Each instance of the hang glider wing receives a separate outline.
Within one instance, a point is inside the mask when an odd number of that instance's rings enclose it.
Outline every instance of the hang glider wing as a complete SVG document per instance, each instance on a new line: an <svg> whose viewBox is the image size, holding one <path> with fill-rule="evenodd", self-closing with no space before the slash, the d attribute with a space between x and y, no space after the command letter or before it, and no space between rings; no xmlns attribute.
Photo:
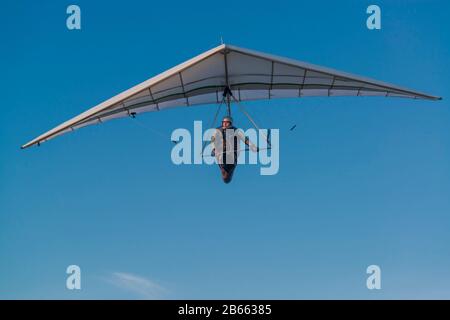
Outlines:
<svg viewBox="0 0 450 320"><path fill-rule="evenodd" d="M288 97L327 96L372 96L401 97L417 99L439 100L440 98L382 82L302 62L223 44L191 59L133 87L111 98L67 121L22 146L24 148L41 143L64 133L92 124L100 123L111 119L129 116L144 112L164 110L168 108L204 104L216 104L222 102L222 94L226 87L230 88L233 95L239 101Z"/></svg>

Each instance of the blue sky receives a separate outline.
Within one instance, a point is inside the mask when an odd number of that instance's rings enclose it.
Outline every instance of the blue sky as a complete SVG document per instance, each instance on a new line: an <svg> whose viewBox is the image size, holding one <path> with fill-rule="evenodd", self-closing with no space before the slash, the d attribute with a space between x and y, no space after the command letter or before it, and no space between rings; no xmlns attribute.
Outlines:
<svg viewBox="0 0 450 320"><path fill-rule="evenodd" d="M448 100L450 93L448 1L229 1L225 3L210 1L127 1L15 1L1 4L1 56L0 179L0 298L127 299L152 298L181 299L249 298L260 299L336 298L341 299L450 298L450 113ZM260 177L258 166L239 166L230 186L222 183L218 169L211 166L174 166L170 159L172 143L124 118L62 136L40 147L20 151L19 146L41 133L108 98L220 43L220 36L227 43L359 74L445 97L438 102L377 98L312 98L245 103L262 127L280 128L280 174ZM209 122L214 112L210 106L141 115L140 121L169 137L174 128L192 127L194 119ZM67 5L77 3L82 9L82 31L69 31L65 25ZM69 291L65 287L67 265L78 264L82 271L82 291ZM366 7L376 3L382 8L382 31L369 31L366 27ZM369 291L366 287L366 268L375 263L382 269L382 290ZM240 127L250 126L243 116L235 115Z"/></svg>

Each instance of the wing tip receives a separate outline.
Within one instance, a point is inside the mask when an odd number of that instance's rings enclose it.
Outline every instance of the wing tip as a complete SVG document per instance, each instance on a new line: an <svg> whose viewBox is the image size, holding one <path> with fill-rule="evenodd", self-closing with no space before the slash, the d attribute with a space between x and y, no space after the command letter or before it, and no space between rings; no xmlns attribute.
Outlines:
<svg viewBox="0 0 450 320"><path fill-rule="evenodd" d="M19 148L22 150L23 150L31 146L32 145L28 143L23 145Z"/></svg>
<svg viewBox="0 0 450 320"><path fill-rule="evenodd" d="M443 100L443 97L437 96L427 95L425 94L421 94L421 96L416 96L416 98L425 99L425 100L438 101Z"/></svg>
<svg viewBox="0 0 450 320"><path fill-rule="evenodd" d="M42 142L38 141L33 141L29 142L25 144L20 147L21 150L26 149L32 146L36 145L40 146L40 143Z"/></svg>

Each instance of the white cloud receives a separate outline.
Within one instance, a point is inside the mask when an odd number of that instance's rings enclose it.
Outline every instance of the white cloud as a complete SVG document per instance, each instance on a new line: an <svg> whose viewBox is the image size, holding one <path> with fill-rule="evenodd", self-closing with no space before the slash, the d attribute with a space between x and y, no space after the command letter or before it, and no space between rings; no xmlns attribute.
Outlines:
<svg viewBox="0 0 450 320"><path fill-rule="evenodd" d="M163 297L168 292L165 288L154 282L144 277L128 273L120 272L113 272L106 280L110 283L120 288L136 294L142 298L147 299L159 299Z"/></svg>

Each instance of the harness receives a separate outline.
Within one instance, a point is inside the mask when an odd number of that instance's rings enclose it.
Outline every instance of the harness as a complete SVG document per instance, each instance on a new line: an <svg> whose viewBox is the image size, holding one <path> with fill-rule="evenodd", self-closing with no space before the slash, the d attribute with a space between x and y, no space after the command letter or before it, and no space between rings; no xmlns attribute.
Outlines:
<svg viewBox="0 0 450 320"><path fill-rule="evenodd" d="M227 151L231 151L232 150L227 150L227 147L229 142L227 139L227 130L229 130L231 131L228 131L228 137L232 137L234 141L233 142L234 151L236 154L239 149L239 140L235 133L236 127L232 126L230 127L225 129L221 127L217 128L221 131L222 137L222 151L223 153L227 153ZM232 134L229 133L230 132L232 132Z"/></svg>

